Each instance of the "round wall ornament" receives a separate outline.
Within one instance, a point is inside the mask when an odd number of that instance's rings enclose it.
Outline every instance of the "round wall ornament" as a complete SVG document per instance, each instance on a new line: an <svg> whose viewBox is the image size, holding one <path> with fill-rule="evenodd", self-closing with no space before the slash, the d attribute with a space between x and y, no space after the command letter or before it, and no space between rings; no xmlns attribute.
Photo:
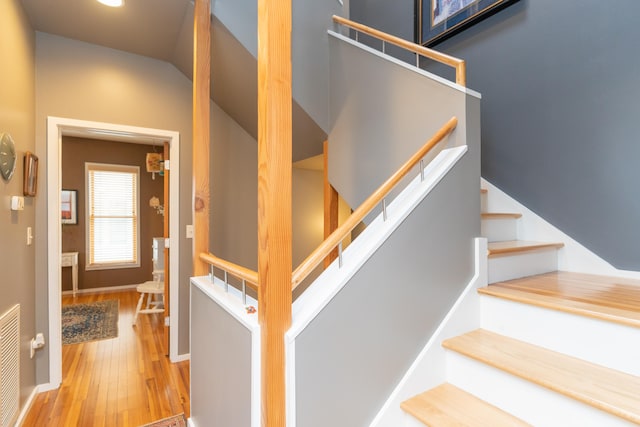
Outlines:
<svg viewBox="0 0 640 427"><path fill-rule="evenodd" d="M5 180L8 181L10 180L15 170L16 164L16 154L14 141L9 133L2 133L0 136L0 173Z"/></svg>

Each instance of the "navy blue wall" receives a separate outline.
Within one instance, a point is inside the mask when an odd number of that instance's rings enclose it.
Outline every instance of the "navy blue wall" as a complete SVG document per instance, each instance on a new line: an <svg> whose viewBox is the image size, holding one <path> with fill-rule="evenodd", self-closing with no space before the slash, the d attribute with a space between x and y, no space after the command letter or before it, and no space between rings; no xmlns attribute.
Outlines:
<svg viewBox="0 0 640 427"><path fill-rule="evenodd" d="M633 0L564 2L552 0L522 0L435 47L467 60L468 86L482 93L482 176L618 268L640 271L640 192L637 187L640 180L640 147L638 135L640 128L640 25L640 2ZM351 0L351 18L408 39L413 37L413 0L386 2L375 0Z"/></svg>

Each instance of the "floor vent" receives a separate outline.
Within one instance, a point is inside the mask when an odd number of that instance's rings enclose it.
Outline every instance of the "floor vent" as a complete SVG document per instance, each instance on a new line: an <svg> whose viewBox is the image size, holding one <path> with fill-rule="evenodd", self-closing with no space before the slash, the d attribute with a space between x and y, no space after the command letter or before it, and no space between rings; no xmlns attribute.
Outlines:
<svg viewBox="0 0 640 427"><path fill-rule="evenodd" d="M0 427L8 427L13 425L17 418L19 410L20 366L20 306L16 305L0 317Z"/></svg>

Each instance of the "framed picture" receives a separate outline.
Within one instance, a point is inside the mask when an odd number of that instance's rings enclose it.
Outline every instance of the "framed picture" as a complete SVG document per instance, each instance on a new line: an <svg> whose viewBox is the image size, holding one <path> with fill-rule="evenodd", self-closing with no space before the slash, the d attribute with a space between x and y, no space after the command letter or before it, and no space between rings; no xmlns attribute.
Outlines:
<svg viewBox="0 0 640 427"><path fill-rule="evenodd" d="M62 224L77 224L77 190L67 190L63 189L61 192L61 220Z"/></svg>
<svg viewBox="0 0 640 427"><path fill-rule="evenodd" d="M36 196L37 190L38 166L38 157L31 153L32 152L26 151L24 158L24 165L23 188L23 196Z"/></svg>
<svg viewBox="0 0 640 427"><path fill-rule="evenodd" d="M474 24L518 0L416 0L416 27L417 43L430 47Z"/></svg>

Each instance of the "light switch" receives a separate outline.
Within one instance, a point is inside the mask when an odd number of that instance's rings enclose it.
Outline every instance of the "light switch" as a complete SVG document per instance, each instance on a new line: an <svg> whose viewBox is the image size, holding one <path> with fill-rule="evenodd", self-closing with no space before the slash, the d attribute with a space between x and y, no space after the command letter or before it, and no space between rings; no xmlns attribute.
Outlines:
<svg viewBox="0 0 640 427"><path fill-rule="evenodd" d="M193 238L194 230L194 229L193 225L187 225L186 228L186 238Z"/></svg>
<svg viewBox="0 0 640 427"><path fill-rule="evenodd" d="M24 197L18 196L12 196L11 199L11 210L17 211L22 210L24 210Z"/></svg>

